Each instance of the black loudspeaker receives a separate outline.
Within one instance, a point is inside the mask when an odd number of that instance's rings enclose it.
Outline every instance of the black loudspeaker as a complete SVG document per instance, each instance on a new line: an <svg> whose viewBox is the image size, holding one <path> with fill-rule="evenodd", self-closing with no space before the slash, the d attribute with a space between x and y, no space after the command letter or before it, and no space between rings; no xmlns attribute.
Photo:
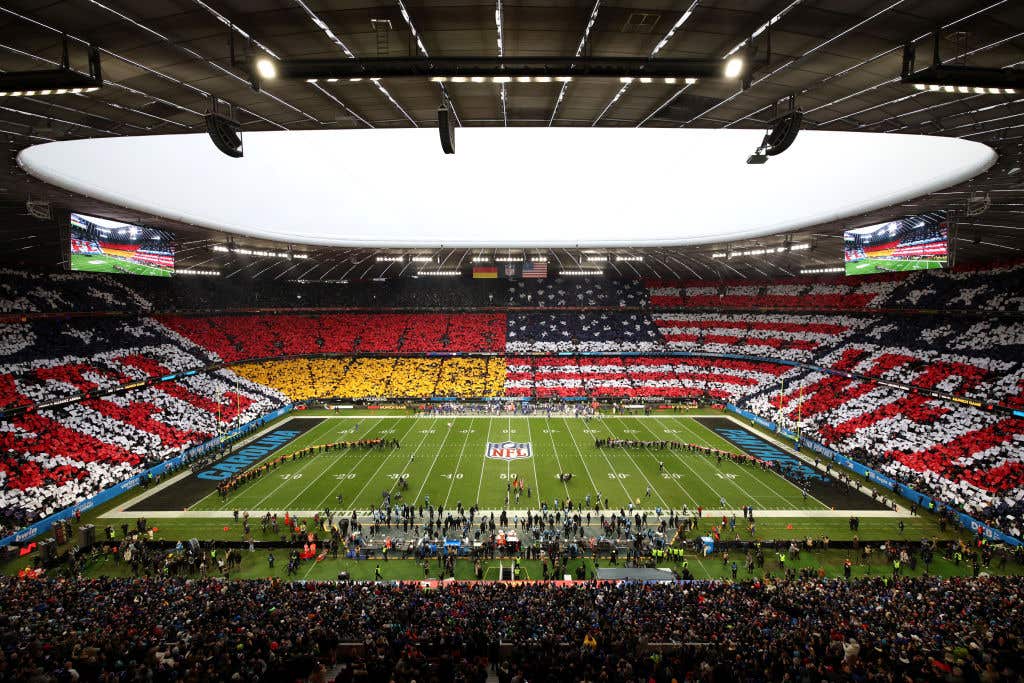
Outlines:
<svg viewBox="0 0 1024 683"><path fill-rule="evenodd" d="M350 577L349 573L347 571L343 571L338 573L338 581L348 581Z"/></svg>
<svg viewBox="0 0 1024 683"><path fill-rule="evenodd" d="M438 108L437 113L441 145L445 154L454 154L454 117L447 104Z"/></svg>
<svg viewBox="0 0 1024 683"><path fill-rule="evenodd" d="M511 581L514 579L512 566L501 566L501 574L500 581Z"/></svg>
<svg viewBox="0 0 1024 683"><path fill-rule="evenodd" d="M95 542L95 525L89 524L79 527L79 544L82 549L85 550L91 547Z"/></svg>
<svg viewBox="0 0 1024 683"><path fill-rule="evenodd" d="M57 548L54 539L45 539L38 544L38 549L40 553L40 557L44 565L48 565L54 562L57 556Z"/></svg>
<svg viewBox="0 0 1024 683"><path fill-rule="evenodd" d="M211 101L211 110L204 116L207 132L217 149L226 155L235 158L243 157L243 147L241 135L241 125L234 115L231 105L227 105L226 113L219 110L218 100L214 97Z"/></svg>
<svg viewBox="0 0 1024 683"><path fill-rule="evenodd" d="M802 111L796 110L781 117L774 122L772 129L766 139L766 155L773 156L780 154L790 147L799 132L802 120Z"/></svg>

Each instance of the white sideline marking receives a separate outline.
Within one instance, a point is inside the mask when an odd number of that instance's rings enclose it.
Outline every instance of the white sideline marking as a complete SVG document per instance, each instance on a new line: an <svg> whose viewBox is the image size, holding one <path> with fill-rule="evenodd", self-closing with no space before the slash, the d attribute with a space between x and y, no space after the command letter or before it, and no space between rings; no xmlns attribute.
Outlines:
<svg viewBox="0 0 1024 683"><path fill-rule="evenodd" d="M889 510L755 510L755 520L770 518L810 519L827 518L848 518L853 515L862 518L915 518L908 513L903 514ZM99 516L106 519L167 518L217 519L233 517L233 510L205 510L203 511L141 511L135 512L111 511ZM742 519L739 510L704 509L702 519L716 521L723 515L730 516L736 513L738 521ZM535 514L541 512L534 508L505 510L510 519L517 514L522 517L529 512ZM283 518L285 510L267 509L249 510L251 522L254 514L261 516L269 512L276 513ZM322 514L323 510L288 510L293 516L310 517L318 513ZM501 516L502 509L478 511L476 519L484 515L494 514L496 518ZM646 514L653 517L658 517L654 509L634 509L630 514ZM595 517L591 508L593 523L599 523L600 513ZM661 518L667 518L669 511L662 509ZM369 516L358 515L357 509L357 516L361 519L369 519ZM344 511L340 510L336 513L344 515ZM554 514L555 510L549 510L548 514ZM680 510L675 510L676 514L681 514ZM562 509L563 517L566 511ZM239 510L240 514L246 510ZM610 511L603 511L606 515Z"/></svg>

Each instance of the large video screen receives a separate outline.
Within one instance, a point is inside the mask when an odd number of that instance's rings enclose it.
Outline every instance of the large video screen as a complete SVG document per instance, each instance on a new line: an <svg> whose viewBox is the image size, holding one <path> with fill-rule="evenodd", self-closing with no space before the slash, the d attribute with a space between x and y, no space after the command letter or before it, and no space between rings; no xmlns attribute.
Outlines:
<svg viewBox="0 0 1024 683"><path fill-rule="evenodd" d="M77 213L70 213L70 269L76 271L99 272L169 277L174 274L175 235L165 231Z"/></svg>
<svg viewBox="0 0 1024 683"><path fill-rule="evenodd" d="M934 212L926 214L909 216L893 221L850 230L844 233L844 246L845 268L847 275L864 275L946 267L948 260L948 220L945 212Z"/></svg>

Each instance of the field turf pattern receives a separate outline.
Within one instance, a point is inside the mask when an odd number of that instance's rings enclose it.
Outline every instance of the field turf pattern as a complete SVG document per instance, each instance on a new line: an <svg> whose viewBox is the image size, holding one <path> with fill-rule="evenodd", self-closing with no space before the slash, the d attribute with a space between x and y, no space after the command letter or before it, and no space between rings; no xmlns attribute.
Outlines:
<svg viewBox="0 0 1024 683"><path fill-rule="evenodd" d="M868 258L846 263L846 275L865 275L942 268L946 266L946 260L928 259L917 259L895 260L875 258Z"/></svg>
<svg viewBox="0 0 1024 683"><path fill-rule="evenodd" d="M810 497L805 501L799 488L775 474L725 459L719 466L713 456L667 449L627 448L595 448L594 438L669 440L701 444L734 452L739 450L693 418L668 415L653 417L600 416L589 420L561 417L376 417L328 419L270 456L274 457L319 444L358 439L398 438L399 449L355 449L318 454L287 462L253 482L245 483L225 499L214 493L191 505L190 510L265 510L280 511L336 509L338 493L343 494L342 508L366 510L381 503L383 490L394 491L399 477L408 476L409 488L403 493L404 502L440 504L447 508L477 504L484 509L503 508L508 484L514 475L532 490L509 504L510 509L537 509L542 501L553 507L555 498L582 504L589 493L592 507L599 493L616 510L631 503L645 509L720 508L720 495L731 510L752 504L756 510L824 509L822 504ZM508 462L484 458L487 442L531 442L534 457ZM565 484L556 479L559 472L573 472L572 482ZM664 462L666 472L659 472L659 461ZM145 511L145 500L135 507Z"/></svg>
<svg viewBox="0 0 1024 683"><path fill-rule="evenodd" d="M71 254L71 270L78 271L108 273L127 273L138 275L169 277L173 275L173 270L160 268L131 262L106 255L90 254Z"/></svg>

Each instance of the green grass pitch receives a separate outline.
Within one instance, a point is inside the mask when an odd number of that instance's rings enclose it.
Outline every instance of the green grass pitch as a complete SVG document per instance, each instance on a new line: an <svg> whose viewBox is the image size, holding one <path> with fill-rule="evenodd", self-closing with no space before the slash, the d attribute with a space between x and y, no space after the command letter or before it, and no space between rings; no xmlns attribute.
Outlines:
<svg viewBox="0 0 1024 683"><path fill-rule="evenodd" d="M551 507L570 498L579 506L591 495L591 509L599 497L616 510L631 503L644 509L721 508L720 497L734 510L748 504L759 510L824 509L824 505L810 497L805 500L799 487L775 474L754 467L691 452L637 448L598 449L594 438L611 437L642 440L672 440L702 444L734 452L738 449L690 417L598 417L587 420L559 417L443 417L329 418L270 457L324 443L381 437L400 439L400 448L331 452L289 461L254 481L244 484L225 499L215 492L191 507L192 511L245 510L308 511L338 508L337 495L343 495L342 508L366 510L381 503L383 491L395 491L400 476L409 478L402 502L440 504L447 508L477 504L483 509L502 509L510 480L521 479L531 491L509 501L509 509L537 509L543 501ZM487 442L530 442L533 457L504 462L484 457ZM560 471L574 474L568 485L557 478Z"/></svg>
<svg viewBox="0 0 1024 683"><path fill-rule="evenodd" d="M109 273L128 273L138 275L169 277L173 275L173 270L139 264L106 255L71 254L71 270L78 271Z"/></svg>
<svg viewBox="0 0 1024 683"><path fill-rule="evenodd" d="M932 259L911 259L897 260L877 258L867 258L855 261L846 262L846 275L864 275L941 268L946 266L947 261L944 257Z"/></svg>

